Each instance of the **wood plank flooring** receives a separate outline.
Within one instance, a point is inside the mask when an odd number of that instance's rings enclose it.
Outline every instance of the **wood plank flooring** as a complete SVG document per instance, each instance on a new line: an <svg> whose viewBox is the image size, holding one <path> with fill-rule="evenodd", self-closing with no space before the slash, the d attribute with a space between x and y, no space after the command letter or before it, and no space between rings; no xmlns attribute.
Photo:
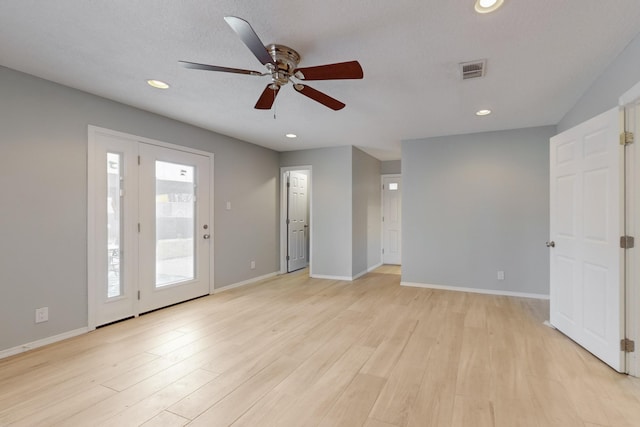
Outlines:
<svg viewBox="0 0 640 427"><path fill-rule="evenodd" d="M385 266L353 282L309 279L306 271L289 274L161 310L0 361L0 426L318 426L379 427L432 426L569 427L640 426L640 380L616 373L566 337L542 324L548 317L548 301L400 287L399 267Z"/></svg>

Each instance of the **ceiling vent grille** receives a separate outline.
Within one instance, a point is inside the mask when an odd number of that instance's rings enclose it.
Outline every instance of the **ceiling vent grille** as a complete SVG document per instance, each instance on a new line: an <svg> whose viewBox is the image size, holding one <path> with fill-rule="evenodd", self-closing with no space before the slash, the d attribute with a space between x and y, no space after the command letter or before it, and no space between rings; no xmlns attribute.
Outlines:
<svg viewBox="0 0 640 427"><path fill-rule="evenodd" d="M484 77L486 69L486 60L475 60L477 61L465 62L459 64L462 77L463 80Z"/></svg>

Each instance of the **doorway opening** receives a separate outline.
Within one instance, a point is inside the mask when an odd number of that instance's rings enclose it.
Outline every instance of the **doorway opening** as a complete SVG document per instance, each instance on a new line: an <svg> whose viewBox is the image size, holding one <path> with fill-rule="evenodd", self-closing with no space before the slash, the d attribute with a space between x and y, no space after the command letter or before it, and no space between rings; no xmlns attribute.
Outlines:
<svg viewBox="0 0 640 427"><path fill-rule="evenodd" d="M312 271L312 190L312 166L296 166L294 167L281 167L281 179L280 240L281 244L280 259L280 273L282 274L300 270L307 267Z"/></svg>

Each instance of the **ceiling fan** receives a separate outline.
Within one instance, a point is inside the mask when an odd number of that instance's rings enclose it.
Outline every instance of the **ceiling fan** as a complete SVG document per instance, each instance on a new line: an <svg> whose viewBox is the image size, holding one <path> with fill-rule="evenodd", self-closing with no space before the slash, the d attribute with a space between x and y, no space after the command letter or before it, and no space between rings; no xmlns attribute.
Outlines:
<svg viewBox="0 0 640 427"><path fill-rule="evenodd" d="M224 18L227 23L237 34L243 42L262 64L267 68L267 72L263 72L182 61L178 61L185 68L260 76L271 76L271 83L267 85L257 102L254 108L269 110L273 105L280 88L291 81L296 91L334 110L339 110L345 107L345 104L329 96L298 81L349 79L363 79L363 71L358 61L353 61L301 68L297 67L301 57L295 50L284 45L274 44L264 45L248 22L238 17L229 16Z"/></svg>

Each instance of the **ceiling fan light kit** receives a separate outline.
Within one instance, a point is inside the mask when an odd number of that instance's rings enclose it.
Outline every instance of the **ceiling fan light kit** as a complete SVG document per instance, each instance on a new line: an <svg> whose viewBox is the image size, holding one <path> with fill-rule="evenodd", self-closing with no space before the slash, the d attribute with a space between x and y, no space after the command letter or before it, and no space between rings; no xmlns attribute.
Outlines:
<svg viewBox="0 0 640 427"><path fill-rule="evenodd" d="M280 88L291 81L296 91L334 110L339 110L345 107L345 104L319 91L296 81L351 79L363 79L363 69L357 61L353 61L302 68L297 68L301 58L300 54L293 49L284 45L274 44L264 45L248 22L238 17L228 16L225 20L259 61L267 68L267 72L263 72L196 63L187 61L178 61L185 68L259 76L271 76L271 83L267 85L258 100L254 108L268 110L272 108Z"/></svg>

